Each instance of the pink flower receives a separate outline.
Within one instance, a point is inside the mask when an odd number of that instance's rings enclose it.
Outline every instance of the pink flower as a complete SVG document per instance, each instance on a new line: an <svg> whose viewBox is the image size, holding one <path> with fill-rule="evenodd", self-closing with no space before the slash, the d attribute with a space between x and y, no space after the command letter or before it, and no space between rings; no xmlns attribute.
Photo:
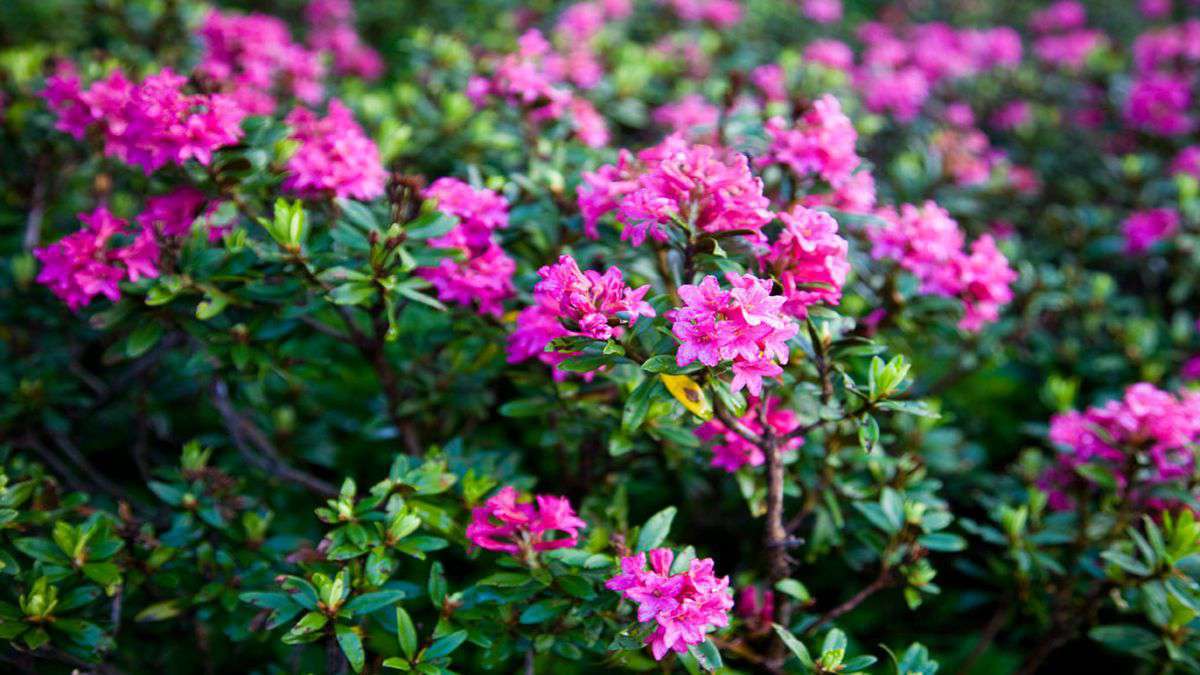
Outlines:
<svg viewBox="0 0 1200 675"><path fill-rule="evenodd" d="M741 21L742 9L739 0L659 0L660 4L668 6L682 19L686 21L708 21L718 28L731 26Z"/></svg>
<svg viewBox="0 0 1200 675"><path fill-rule="evenodd" d="M649 552L649 568L647 568L647 554L641 553L621 559L621 572L607 582L606 586L638 605L638 622L656 624L656 630L646 639L656 660L660 660L670 651L685 653L690 645L701 644L710 630L727 625L734 602L730 594L728 577L716 578L713 572L714 564L711 559L692 560L686 570L675 574L670 573L674 555L669 549L659 548Z"/></svg>
<svg viewBox="0 0 1200 675"><path fill-rule="evenodd" d="M286 24L278 18L261 14L241 15L210 10L198 32L203 46L203 56L196 72L225 90L246 114L270 114L275 110L277 93L285 92L308 104L317 104L323 94L324 67L319 54L293 42Z"/></svg>
<svg viewBox="0 0 1200 675"><path fill-rule="evenodd" d="M1086 11L1083 5L1075 0L1060 0L1041 10L1035 12L1029 22L1030 28L1039 33L1068 31L1080 28L1087 22Z"/></svg>
<svg viewBox="0 0 1200 675"><path fill-rule="evenodd" d="M626 195L617 208L618 220L625 225L621 237L639 246L648 235L660 242L666 240L668 227L686 228L695 233L711 233L734 230L748 230L752 239L761 239L760 229L773 219L769 201L762 193L762 180L752 175L746 156L705 145L687 146L675 138L670 138L661 145L638 155L647 168L636 179L636 187Z"/></svg>
<svg viewBox="0 0 1200 675"><path fill-rule="evenodd" d="M806 318L808 306L821 302L836 306L841 298L841 290L850 269L847 241L837 234L838 226L834 218L827 213L797 206L789 212L780 213L779 218L785 226L761 262L774 273L783 289L783 295L788 299L783 310L798 318Z"/></svg>
<svg viewBox="0 0 1200 675"><path fill-rule="evenodd" d="M1164 18L1170 15L1171 11L1171 0L1140 0L1139 5L1139 10L1145 18L1152 20Z"/></svg>
<svg viewBox="0 0 1200 675"><path fill-rule="evenodd" d="M733 430L727 427L719 419L712 419L699 426L693 433L703 441L717 440L712 449L711 465L732 473L747 465L760 467L766 459L761 449ZM776 436L787 439L782 446L783 451L792 451L802 446L804 441L802 437L789 437L801 425L794 411L783 407L780 398L770 397L767 404L767 424ZM746 413L738 419L747 429L761 435L765 431L759 417L760 399L753 395L749 400Z"/></svg>
<svg viewBox="0 0 1200 675"><path fill-rule="evenodd" d="M419 267L417 274L428 280L436 288L440 301L470 306L478 303L479 313L499 316L502 311L502 301L514 294L511 279L517 265L495 241L495 230L508 227L508 206L504 198L491 190L474 188L460 180L452 178L439 178L424 191L425 198L436 200L438 210L458 218L460 222L447 233L428 241L430 246L458 252L463 259L443 258L436 267Z"/></svg>
<svg viewBox="0 0 1200 675"><path fill-rule="evenodd" d="M526 558L543 551L577 546L579 531L587 526L586 522L578 518L565 497L535 495L535 503L524 502L514 487L505 486L482 505L472 510L472 520L466 530L466 536L472 545L488 550L499 551Z"/></svg>
<svg viewBox="0 0 1200 675"><path fill-rule="evenodd" d="M880 113L891 113L898 121L909 122L916 118L921 107L930 95L930 83L924 73L915 68L905 68L898 70L862 70L856 75L855 82L856 88L864 95L864 104L869 111Z"/></svg>
<svg viewBox="0 0 1200 675"><path fill-rule="evenodd" d="M1032 119L1032 112L1030 103L1025 100L1015 100L1004 104L992 114L990 120L992 125L1001 130L1012 130L1029 124Z"/></svg>
<svg viewBox="0 0 1200 675"><path fill-rule="evenodd" d="M1082 29L1063 34L1048 35L1038 38L1034 45L1034 51L1038 58L1050 65L1072 69L1080 69L1092 53L1104 47L1107 43L1107 38L1101 31Z"/></svg>
<svg viewBox="0 0 1200 675"><path fill-rule="evenodd" d="M697 285L685 284L677 291L685 306L671 311L666 317L672 321L672 333L681 341L676 356L678 366L684 366L696 360L707 366L714 367L724 362L731 362L735 376L731 389L736 392L745 386L753 393L761 392L762 378L778 376L782 371L777 364L785 364L789 356L788 340L799 331L794 319L782 311L787 298L770 294L772 282L752 276L729 273L725 277L734 288L730 291L722 291L715 277L708 275Z"/></svg>
<svg viewBox="0 0 1200 675"><path fill-rule="evenodd" d="M1190 175L1200 179L1200 145L1194 145L1181 149L1171 164L1170 171L1172 175Z"/></svg>
<svg viewBox="0 0 1200 675"><path fill-rule="evenodd" d="M299 147L287 162L287 177L283 184L283 189L308 197L351 197L362 200L369 200L382 195L386 177L376 145L363 131L354 118L352 112L337 99L332 99L328 106L328 114L322 118L304 107L297 107L285 119L291 130L290 138L298 142Z"/></svg>
<svg viewBox="0 0 1200 675"><path fill-rule="evenodd" d="M136 217L137 223L147 230L158 232L167 237L179 237L189 235L193 223L207 200L206 196L200 191L190 187L181 187L168 194L146 198L146 209Z"/></svg>
<svg viewBox="0 0 1200 675"><path fill-rule="evenodd" d="M1180 378L1185 381L1195 381L1200 380L1200 355L1196 355L1185 362L1180 371Z"/></svg>
<svg viewBox="0 0 1200 675"><path fill-rule="evenodd" d="M509 341L509 362L519 362L536 355L549 365L556 365L569 355L545 351L546 346L554 339L567 336L580 336L602 341L622 338L627 327L635 326L638 317L655 317L655 311L644 299L650 288L647 284L634 290L626 285L620 270L612 266L604 274L594 271L581 271L573 258L563 254L556 264L542 267L538 272L541 279L534 288L535 305L524 310L517 318L517 327Z"/></svg>
<svg viewBox="0 0 1200 675"><path fill-rule="evenodd" d="M786 75L782 67L777 64L766 64L754 68L750 74L750 79L761 92L768 102L786 101L788 97Z"/></svg>
<svg viewBox="0 0 1200 675"><path fill-rule="evenodd" d="M957 273L962 289L959 294L964 305L965 313L958 327L968 331L979 331L984 324L996 321L999 317L999 309L1010 302L1013 296L1010 287L1017 278L1016 272L1010 267L1006 258L996 247L992 236L984 234L972 243L970 256L959 256L956 260Z"/></svg>
<svg viewBox="0 0 1200 675"><path fill-rule="evenodd" d="M335 70L340 74L360 76L367 79L375 79L382 74L384 64L379 54L361 41L354 27L355 12L351 0L310 0L304 12L309 28L309 43L315 50L332 53Z"/></svg>
<svg viewBox="0 0 1200 675"><path fill-rule="evenodd" d="M1012 300L1010 285L1017 278L1003 254L999 252L991 235L984 235L974 242L969 253L963 251L964 237L957 224L946 211L931 201L919 208L905 203L899 211L885 210L879 214L890 225L867 229L867 237L872 243L872 257L876 259L892 259L919 280L919 293L958 298L963 303L964 316L959 325L963 330L976 331L999 317L999 308Z"/></svg>
<svg viewBox="0 0 1200 675"><path fill-rule="evenodd" d="M1115 476L1118 496L1144 508L1159 502L1159 487L1167 486L1167 494L1180 490L1188 490L1186 479L1191 476L1195 466L1194 445L1200 441L1200 396L1188 391L1176 396L1144 382L1127 387L1123 398L1081 412L1071 411L1051 418L1049 439L1062 448L1056 465L1050 468L1039 481L1039 485L1051 493L1051 506L1060 509L1072 507L1072 499L1069 495L1080 487L1095 489L1095 485L1080 476L1074 468L1086 464L1107 468Z"/></svg>
<svg viewBox="0 0 1200 675"><path fill-rule="evenodd" d="M1134 81L1125 105L1124 114L1126 119L1133 127L1152 133L1165 136L1187 135L1195 126L1195 117L1189 113L1192 99L1191 85L1188 78L1157 73L1144 76Z"/></svg>
<svg viewBox="0 0 1200 675"><path fill-rule="evenodd" d="M794 127L789 127L782 118L776 117L768 120L765 129L771 144L766 154L755 161L759 165L781 164L788 167L800 180L813 173L835 188L849 181L854 171L862 162L856 151L857 133L851 121L843 112L837 99L827 94L817 99Z"/></svg>
<svg viewBox="0 0 1200 675"><path fill-rule="evenodd" d="M1170 237L1178 230L1180 223L1179 213L1173 209L1167 208L1157 208L1131 213L1121 225L1126 242L1126 253L1135 254L1143 253L1156 243Z"/></svg>
<svg viewBox="0 0 1200 675"><path fill-rule="evenodd" d="M806 17L819 24L827 24L836 22L842 19L843 11L842 0L802 0L802 11Z"/></svg>
<svg viewBox="0 0 1200 675"><path fill-rule="evenodd" d="M656 109L653 114L654 122L667 128L673 133L677 132L692 138L715 138L717 126L720 114L718 109L699 95L693 93L674 103L665 104Z"/></svg>
<svg viewBox="0 0 1200 675"><path fill-rule="evenodd" d="M817 39L809 43L805 48L803 54L803 60L819 63L832 69L842 71L849 71L853 65L854 55L849 46L840 41L832 39Z"/></svg>
<svg viewBox="0 0 1200 675"><path fill-rule="evenodd" d="M240 125L245 113L229 98L222 95L188 94L182 91L188 80L168 70L146 77L139 85L128 81L119 69L82 91L71 67L62 66L59 74L48 79L43 95L58 118L57 128L82 139L88 128L98 128L104 141L104 154L141 167L148 174L169 163L181 165L191 158L207 166L216 150L236 143L242 136Z"/></svg>
<svg viewBox="0 0 1200 675"><path fill-rule="evenodd" d="M128 221L114 217L104 205L91 212L78 214L85 227L53 244L34 250L34 256L43 264L36 280L46 286L72 309L76 310L88 304L96 295L103 295L114 302L120 299L119 282L125 278L135 282L142 278L158 277L157 265L159 249L153 232L147 228L135 233L128 228ZM133 239L127 246L110 247L112 238L119 235L132 235Z"/></svg>

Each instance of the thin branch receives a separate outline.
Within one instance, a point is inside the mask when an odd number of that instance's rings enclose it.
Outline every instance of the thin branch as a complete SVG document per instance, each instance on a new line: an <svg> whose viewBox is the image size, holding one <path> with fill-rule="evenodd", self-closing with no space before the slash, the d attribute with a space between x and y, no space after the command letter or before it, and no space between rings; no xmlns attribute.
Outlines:
<svg viewBox="0 0 1200 675"><path fill-rule="evenodd" d="M264 432L235 410L229 396L228 388L224 380L214 379L212 386L212 400L239 453L250 462L266 472L302 486L317 495L329 497L337 494L337 489L331 484L313 475L291 466L274 446Z"/></svg>
<svg viewBox="0 0 1200 675"><path fill-rule="evenodd" d="M122 488L111 481L98 470L83 454L65 434L57 430L47 428L47 433L58 447L76 467L86 475L91 482L116 499L132 503L143 503L134 499Z"/></svg>
<svg viewBox="0 0 1200 675"><path fill-rule="evenodd" d="M887 587L892 584L890 570L885 566L873 581L853 596L841 604L829 610L805 630L805 636L814 635L820 627L833 621L854 609L875 593Z"/></svg>

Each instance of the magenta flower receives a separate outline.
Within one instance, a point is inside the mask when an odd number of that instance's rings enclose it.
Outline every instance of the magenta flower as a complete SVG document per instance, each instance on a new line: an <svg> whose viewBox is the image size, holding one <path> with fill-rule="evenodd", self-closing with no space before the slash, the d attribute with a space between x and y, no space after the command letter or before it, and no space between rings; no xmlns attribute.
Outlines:
<svg viewBox="0 0 1200 675"><path fill-rule="evenodd" d="M724 362L731 362L734 374L732 388L735 392L745 387L755 396L761 394L763 377L775 377L783 371L778 364L786 364L789 356L788 340L798 332L798 324L782 310L788 298L770 294L772 282L752 276L729 273L725 277L734 288L729 291L722 290L715 277L708 275L697 285L682 285L678 294L685 304L666 315L672 322L672 333L681 341L676 355L677 364L682 367L696 360L707 366L714 367Z"/></svg>
<svg viewBox="0 0 1200 675"><path fill-rule="evenodd" d="M763 194L761 180L752 175L746 157L739 153L728 152L704 145L681 146L679 139L669 139L654 149L639 154L639 159L647 164L646 170L636 177L636 186L617 207L618 220L625 225L621 237L638 246L649 236L658 241L666 241L668 227L684 228L696 234L746 229L752 239L761 240L761 228L773 219L769 201Z"/></svg>
<svg viewBox="0 0 1200 675"><path fill-rule="evenodd" d="M707 102L704 97L697 94L691 94L675 102L662 105L653 112L653 119L655 123L667 128L672 133L679 133L691 139L715 139L720 116L720 112L717 107Z"/></svg>
<svg viewBox="0 0 1200 675"><path fill-rule="evenodd" d="M1107 39L1103 32L1087 29L1080 29L1068 33L1042 36L1034 43L1034 52L1038 58L1050 65L1072 69L1079 69L1084 65L1091 54L1107 45Z"/></svg>
<svg viewBox="0 0 1200 675"><path fill-rule="evenodd" d="M659 0L659 3L670 7L681 20L698 22L706 21L719 28L735 25L742 19L742 8L739 0Z"/></svg>
<svg viewBox="0 0 1200 675"><path fill-rule="evenodd" d="M128 221L114 217L104 205L91 212L78 214L84 224L83 228L46 247L35 249L34 255L42 264L36 281L46 286L73 310L86 306L96 295L103 295L114 302L120 299L119 282L126 278L131 281L158 277L159 248L153 231L145 228L138 232L130 231ZM111 246L114 237L120 235L132 236L132 241L124 246Z"/></svg>
<svg viewBox="0 0 1200 675"><path fill-rule="evenodd" d="M1130 254L1138 254L1146 252L1155 244L1174 235L1180 226L1180 214L1172 208L1157 208L1131 213L1122 224L1122 229L1126 244L1126 252Z"/></svg>
<svg viewBox="0 0 1200 675"><path fill-rule="evenodd" d="M788 100L786 75L784 70L780 65L772 63L759 66L751 71L750 78L753 83L762 93L767 102L779 102Z"/></svg>
<svg viewBox="0 0 1200 675"><path fill-rule="evenodd" d="M323 95L324 66L319 54L293 42L287 26L281 19L262 14L241 15L210 10L198 32L203 48L203 57L197 69L198 74L212 82L230 95L240 109L247 114L271 114L277 108L276 96L284 92L308 104L317 104Z"/></svg>
<svg viewBox="0 0 1200 675"><path fill-rule="evenodd" d="M1178 153L1172 162L1170 169L1171 175L1189 175L1194 177L1200 179L1200 145L1193 145L1184 148Z"/></svg>
<svg viewBox="0 0 1200 675"><path fill-rule="evenodd" d="M780 213L779 218L785 226L760 262L773 272L781 285L787 301L783 307L784 311L800 319L807 317L807 307L817 303L837 305L841 298L841 290L850 269L847 241L838 235L838 223L827 213L797 206L789 212Z"/></svg>
<svg viewBox="0 0 1200 675"><path fill-rule="evenodd" d="M1160 73L1155 73L1138 78L1134 81L1124 108L1125 119L1135 128L1162 136L1175 136L1187 134L1195 127L1195 116L1190 114L1192 98L1190 76L1186 77Z"/></svg>
<svg viewBox="0 0 1200 675"><path fill-rule="evenodd" d="M978 331L987 323L995 322L999 317L999 309L1012 301L1011 284L1017 280L1017 274L1009 265L1007 258L997 249L991 235L985 234L972 242L970 256L960 256L956 259L957 275L962 286L959 294L964 306L964 316L959 323L959 327L968 331Z"/></svg>
<svg viewBox="0 0 1200 675"><path fill-rule="evenodd" d="M536 356L549 365L555 366L571 355L544 350L553 339L568 336L579 336L599 340L620 339L627 327L635 326L638 317L655 317L655 311L644 299L650 287L646 285L633 289L626 285L619 269L611 266L604 274L590 270L582 272L573 258L563 254L556 264L542 267L538 272L541 279L534 287L534 305L522 311L517 320L517 327L509 341L509 361L515 363Z"/></svg>
<svg viewBox="0 0 1200 675"><path fill-rule="evenodd" d="M354 26L355 12L351 0L310 0L305 9L305 15L309 28L309 43L315 51L331 53L335 69L339 74L360 76L366 79L375 79L381 75L384 67L382 59L376 51L362 42Z"/></svg>
<svg viewBox="0 0 1200 675"><path fill-rule="evenodd" d="M649 569L647 569L647 554L641 553L621 559L621 572L606 582L606 588L615 591L636 604L638 621L642 623L654 622L656 629L646 640L656 660L661 660L670 651L685 653L689 646L702 643L709 631L727 625L734 603L730 593L728 577L716 578L713 572L714 564L711 559L692 560L686 570L673 575L670 570L675 555L669 549L659 548L649 552Z"/></svg>
<svg viewBox="0 0 1200 675"><path fill-rule="evenodd" d="M58 118L56 127L81 139L89 128L98 128L104 141L104 154L141 167L147 175L169 163L181 165L191 158L207 166L216 150L236 143L242 137L241 122L245 114L229 97L218 94L188 94L183 91L188 79L167 70L147 77L139 84L132 83L118 70L82 90L71 66L61 66L58 74L48 79L43 95Z"/></svg>
<svg viewBox="0 0 1200 675"><path fill-rule="evenodd" d="M362 200L369 200L382 195L386 177L376 145L363 131L354 119L352 112L336 98L328 104L328 114L322 118L304 107L297 107L285 119L292 130L290 138L300 144L287 163L287 176L283 184L284 189L303 196L316 198L351 197Z"/></svg>
<svg viewBox="0 0 1200 675"><path fill-rule="evenodd" d="M762 449L728 427L718 419L713 418L698 427L693 433L703 441L720 441L713 444L711 465L732 473L747 465L754 467L762 465L765 459ZM788 439L782 445L782 451L793 451L803 445L803 438L788 438L800 425L800 421L794 411L783 407L779 397L770 397L767 402L767 424L777 437ZM738 419L748 429L760 435L765 431L759 417L759 399L752 396L749 400L746 413Z"/></svg>
<svg viewBox="0 0 1200 675"><path fill-rule="evenodd" d="M488 189L476 189L456 178L439 178L424 191L425 198L436 200L438 210L458 218L460 222L447 233L429 240L430 246L460 252L462 259L443 258L437 266L418 268L417 274L428 280L436 288L440 301L468 306L478 303L479 313L501 316L502 302L514 293L511 279L517 265L496 242L494 231L508 226L508 205L502 196Z"/></svg>
<svg viewBox="0 0 1200 675"><path fill-rule="evenodd" d="M803 60L819 63L831 69L846 72L853 67L854 55L850 47L843 42L832 39L817 39L809 43L805 48L803 54Z"/></svg>
<svg viewBox="0 0 1200 675"><path fill-rule="evenodd" d="M1094 489L1094 485L1075 470L1077 466L1088 464L1104 467L1114 474L1119 496L1144 507L1157 497L1160 487L1188 490L1185 480L1192 475L1195 467L1194 445L1200 442L1200 395L1186 391L1177 396L1146 383L1138 383L1127 388L1122 398L1082 412L1072 411L1054 416L1051 421L1049 439L1062 449L1055 464L1042 477L1038 484L1050 493L1051 506L1058 509L1070 508L1073 500L1071 493L1082 487Z"/></svg>
<svg viewBox="0 0 1200 675"><path fill-rule="evenodd" d="M827 93L817 99L796 125L790 127L784 119L777 117L770 119L765 127L770 143L767 153L755 161L759 165L781 164L789 168L798 179L802 180L811 175L818 176L834 188L846 183L862 161L856 151L857 133L851 121L843 112L837 99Z"/></svg>
<svg viewBox="0 0 1200 675"><path fill-rule="evenodd" d="M167 237L179 237L189 235L193 223L207 200L205 194L191 187L181 187L170 193L147 198L145 210L135 218L137 223L147 230L158 232Z"/></svg>
<svg viewBox="0 0 1200 675"><path fill-rule="evenodd" d="M841 20L843 15L843 9L842 0L802 0L801 4L802 12L806 17L819 24L827 24L834 23Z"/></svg>
<svg viewBox="0 0 1200 675"><path fill-rule="evenodd" d="M1034 13L1030 19L1029 24L1033 30L1040 33L1069 31L1083 27L1087 20L1086 11L1083 5L1075 0L1060 0L1047 7Z"/></svg>
<svg viewBox="0 0 1200 675"><path fill-rule="evenodd" d="M482 505L472 510L472 520L466 530L466 536L472 545L483 549L504 552L527 559L539 552L577 546L579 531L587 526L586 522L577 517L566 497L536 495L533 503L523 500L513 486L505 486Z"/></svg>

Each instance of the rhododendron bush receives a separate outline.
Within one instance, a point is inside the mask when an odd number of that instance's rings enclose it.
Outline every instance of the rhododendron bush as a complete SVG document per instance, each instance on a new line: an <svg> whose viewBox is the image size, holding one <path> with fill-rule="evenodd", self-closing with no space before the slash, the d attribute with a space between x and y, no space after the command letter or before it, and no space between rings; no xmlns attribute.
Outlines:
<svg viewBox="0 0 1200 675"><path fill-rule="evenodd" d="M950 2L895 0L447 0L434 3L373 0L5 0L0 7L0 651L4 672L549 672L901 673L1200 672L1200 4L1197 0Z"/></svg>

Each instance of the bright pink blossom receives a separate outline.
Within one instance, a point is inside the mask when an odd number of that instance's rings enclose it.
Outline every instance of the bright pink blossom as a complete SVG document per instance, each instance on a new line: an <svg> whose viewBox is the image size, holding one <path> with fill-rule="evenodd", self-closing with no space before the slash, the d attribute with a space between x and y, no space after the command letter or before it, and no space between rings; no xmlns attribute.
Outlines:
<svg viewBox="0 0 1200 675"><path fill-rule="evenodd" d="M801 4L802 12L806 17L819 24L828 24L840 21L843 15L843 11L842 0L801 0Z"/></svg>
<svg viewBox="0 0 1200 675"><path fill-rule="evenodd" d="M1122 224L1122 228L1126 244L1126 251L1131 254L1143 253L1156 243L1170 237L1178 230L1180 223L1179 213L1173 209L1167 208L1157 208L1131 213Z"/></svg>
<svg viewBox="0 0 1200 675"><path fill-rule="evenodd" d="M304 107L297 107L285 119L291 129L291 138L300 144L287 163L287 177L283 184L284 189L308 197L350 197L368 201L383 194L386 177L376 145L364 132L355 120L352 112L336 98L329 103L327 116L321 117Z"/></svg>
<svg viewBox="0 0 1200 675"><path fill-rule="evenodd" d="M672 134L677 132L694 139L715 138L720 115L718 108L707 102L701 95L691 94L673 103L664 104L654 111L653 118L655 123L667 128Z"/></svg>
<svg viewBox="0 0 1200 675"><path fill-rule="evenodd" d="M786 101L788 97L787 88L786 73L780 65L771 63L759 66L753 69L750 74L750 79L762 93L764 98L769 102Z"/></svg>
<svg viewBox="0 0 1200 675"><path fill-rule="evenodd" d="M78 214L85 227L52 244L34 251L34 255L42 265L36 280L46 286L72 309L76 310L88 304L96 295L103 295L114 302L120 299L119 282L127 278L131 281L158 276L157 262L159 257L159 249L153 232L149 229L131 230L127 221L114 217L106 207L100 206L92 212ZM113 240L119 236L132 239L125 246L112 246Z"/></svg>
<svg viewBox="0 0 1200 675"><path fill-rule="evenodd" d="M1144 505L1155 497L1159 486L1177 484L1177 488L1186 488L1185 480L1192 475L1195 465L1195 444L1200 442L1200 395L1188 391L1177 395L1159 389L1148 383L1138 383L1127 388L1123 397L1082 412L1072 411L1055 416L1051 421L1049 439L1063 449L1056 464L1038 481L1041 487L1049 491L1051 507L1059 509L1071 508L1073 494L1079 487L1095 488L1090 480L1080 475L1076 468L1083 465L1092 465L1109 471L1115 480L1118 493L1131 502Z"/></svg>
<svg viewBox="0 0 1200 675"><path fill-rule="evenodd" d="M639 317L654 317L656 312L644 299L650 288L647 284L634 290L626 284L620 269L612 267L602 274L593 270L581 271L573 257L562 255L556 264L542 267L538 272L541 279L535 286L533 293L535 304L521 312L516 321L517 327L509 341L509 362L518 362L536 356L549 365L555 366L570 354L546 351L546 347L553 339L569 336L580 336L602 341L621 338L627 328L635 325Z"/></svg>
<svg viewBox="0 0 1200 675"><path fill-rule="evenodd" d="M751 238L762 239L761 228L773 219L769 201L763 194L762 180L752 175L746 155L705 145L686 145L675 139L669 139L662 144L638 155L646 169L636 177L636 185L617 206L618 220L625 225L621 236L638 246L649 236L658 241L666 241L669 227L683 227L695 233L711 233L734 230L747 230Z"/></svg>
<svg viewBox="0 0 1200 675"><path fill-rule="evenodd" d="M444 213L458 217L459 223L447 233L428 241L432 247L458 252L460 259L444 257L437 266L419 268L417 274L428 280L436 288L440 301L470 306L477 304L481 313L499 316L502 311L502 302L514 293L511 279L516 267L515 263L496 242L494 231L508 226L508 206L504 198L491 190L474 188L458 179L440 178L425 190L424 197L437 200L437 208Z"/></svg>
<svg viewBox="0 0 1200 675"><path fill-rule="evenodd" d="M703 441L713 441L711 465L732 473L747 465L754 467L762 465L765 459L762 449L719 420L714 418L696 428L695 435ZM789 437L800 425L799 419L793 410L782 407L780 399L772 396L767 402L766 421L772 433L787 440L781 444L782 451L793 451L802 446L804 441L802 437ZM761 436L765 431L759 414L760 400L751 396L746 413L738 419L744 427Z"/></svg>
<svg viewBox="0 0 1200 675"><path fill-rule="evenodd" d="M806 318L808 306L818 303L837 305L841 298L841 290L850 269L847 241L838 235L838 226L832 215L796 205L791 211L779 213L779 218L784 226L778 237L761 261L775 275L782 287L787 301L783 307L786 312L798 318Z"/></svg>
<svg viewBox="0 0 1200 675"><path fill-rule="evenodd" d="M809 43L805 48L803 54L804 60L818 63L835 70L844 71L850 70L853 65L854 55L850 47L843 42L832 39L818 39Z"/></svg>
<svg viewBox="0 0 1200 675"><path fill-rule="evenodd" d="M784 119L777 117L768 120L765 129L771 144L766 154L756 160L757 165L781 164L787 167L800 179L815 174L834 188L847 181L862 161L856 151L857 133L850 119L843 113L839 101L831 95L826 94L817 99L794 126L789 126Z"/></svg>
<svg viewBox="0 0 1200 675"><path fill-rule="evenodd" d="M1125 118L1135 128L1163 136L1175 136L1187 134L1195 127L1196 118L1191 112L1192 95L1190 78L1161 73L1155 73L1136 79L1131 87L1124 109Z"/></svg>
<svg viewBox="0 0 1200 675"><path fill-rule="evenodd" d="M276 109L276 96L286 93L307 104L317 104L323 95L324 66L319 54L292 41L287 25L278 18L262 14L240 14L210 10L198 32L203 46L203 57L197 69L198 73L228 93L246 114L270 114Z"/></svg>
<svg viewBox="0 0 1200 675"><path fill-rule="evenodd" d="M659 0L659 3L668 6L682 19L686 21L706 21L719 28L732 26L740 21L742 16L742 8L739 0Z"/></svg>
<svg viewBox="0 0 1200 675"><path fill-rule="evenodd" d="M1029 22L1030 27L1035 31L1041 33L1069 31L1083 27L1087 20L1086 11L1083 5L1075 0L1060 0L1034 13Z"/></svg>
<svg viewBox="0 0 1200 675"><path fill-rule="evenodd" d="M669 549L659 548L649 552L649 569L645 552L621 559L621 572L606 582L606 588L616 591L637 605L638 622L655 622L655 631L646 639L656 660L660 660L670 651L685 653L691 645L701 644L710 630L727 625L734 603L730 593L728 576L717 579L713 572L714 564L711 559L694 559L685 570L675 573L671 571L674 555Z"/></svg>
<svg viewBox="0 0 1200 675"><path fill-rule="evenodd" d="M792 317L782 310L788 299L780 295L771 295L772 283L749 274L727 273L726 280L734 287L728 291L721 289L716 278L708 274L698 285L686 284L677 290L685 306L671 311L666 317L672 321L672 332L680 341L676 357L677 364L682 367L696 360L711 367L730 362L735 376L730 388L735 392L744 387L754 396L761 395L763 378L781 375L780 364L786 364L791 353L787 343L798 331L798 325Z"/></svg>
<svg viewBox="0 0 1200 675"><path fill-rule="evenodd" d="M488 550L506 552L515 556L531 556L539 552L577 546L579 531L587 526L586 522L577 517L566 497L536 495L533 502L524 501L513 486L505 486L482 505L472 510L472 520L466 530L466 536L473 546Z"/></svg>
<svg viewBox="0 0 1200 675"><path fill-rule="evenodd" d="M332 54L335 69L339 74L360 76L369 80L381 76L384 66L382 59L374 49L363 43L354 27L355 13L351 0L310 0L304 11L309 29L309 43L314 50Z"/></svg>
<svg viewBox="0 0 1200 675"><path fill-rule="evenodd" d="M1200 145L1193 145L1184 148L1178 153L1172 162L1170 169L1171 175L1189 175L1194 177L1200 179Z"/></svg>
<svg viewBox="0 0 1200 675"><path fill-rule="evenodd" d="M956 257L956 274L961 285L959 294L964 306L964 315L958 326L966 331L979 331L985 324L998 320L1000 308L1012 301L1011 284L1017 280L1017 274L1009 265L1007 258L997 249L992 235L984 234L972 243L970 255Z"/></svg>

